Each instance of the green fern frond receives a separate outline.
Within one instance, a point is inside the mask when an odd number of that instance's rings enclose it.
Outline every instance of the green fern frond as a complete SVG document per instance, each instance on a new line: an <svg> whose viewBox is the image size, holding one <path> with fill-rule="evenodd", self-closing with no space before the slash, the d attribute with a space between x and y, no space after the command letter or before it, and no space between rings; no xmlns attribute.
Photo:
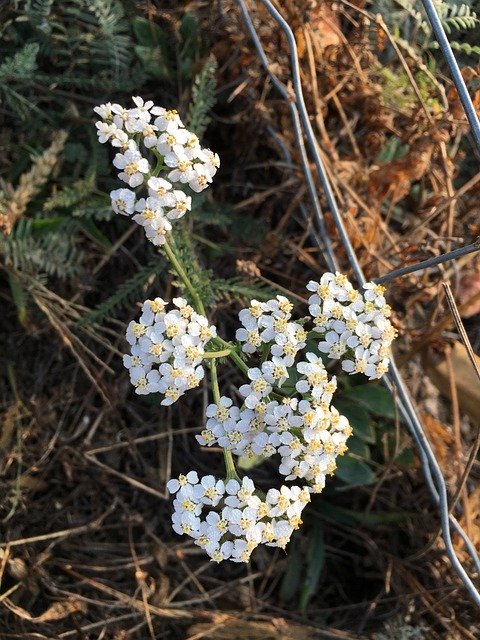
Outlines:
<svg viewBox="0 0 480 640"><path fill-rule="evenodd" d="M120 2L116 0L89 0L88 5L89 10L94 14L97 19L100 32L99 37L95 39L92 45L92 53L95 59L99 62L110 66L116 79L119 79L121 72L127 69L131 63L132 57L132 42L128 32L128 26L124 19L124 10Z"/></svg>
<svg viewBox="0 0 480 640"><path fill-rule="evenodd" d="M450 41L450 45L453 49L464 53L468 55L475 55L480 57L480 46L472 46L467 43L460 43L456 41Z"/></svg>
<svg viewBox="0 0 480 640"><path fill-rule="evenodd" d="M152 275L157 274L161 271L158 258L155 258L146 265L140 268L133 276L122 283L118 286L114 294L102 302L97 307L86 314L79 321L78 325L96 324L100 324L105 321L108 317L112 317L123 309L132 306L144 292L145 286Z"/></svg>
<svg viewBox="0 0 480 640"><path fill-rule="evenodd" d="M263 300L265 301L275 297L279 292L269 287L258 281L246 282L239 278L234 278L225 280L219 279L212 282L212 288L217 301L224 301L228 302L236 300L245 303L249 303L252 299Z"/></svg>
<svg viewBox="0 0 480 640"><path fill-rule="evenodd" d="M218 65L215 58L212 54L206 61L203 67L196 77L192 90L192 99L187 118L188 128L201 138L211 120L210 112L216 101L215 93L217 85L215 75Z"/></svg>
<svg viewBox="0 0 480 640"><path fill-rule="evenodd" d="M25 44L23 48L12 56L6 59L0 66L0 83L9 80L15 80L20 78L31 77L37 66L37 56L40 48L38 43L33 42Z"/></svg>
<svg viewBox="0 0 480 640"><path fill-rule="evenodd" d="M49 18L52 10L53 0L28 0L25 4L25 14L30 23L36 27L40 31L45 34L50 34L51 30L51 25Z"/></svg>
<svg viewBox="0 0 480 640"><path fill-rule="evenodd" d="M190 231L182 220L182 223L178 224L174 234L174 241L175 249L181 260L187 274L195 289L206 306L210 306L214 304L216 298L212 287L214 279L212 272L202 267L197 256ZM177 279L176 282L181 289L185 289L183 283ZM174 276L177 275L172 272ZM187 293L184 294L188 297Z"/></svg>
<svg viewBox="0 0 480 640"><path fill-rule="evenodd" d="M17 224L10 235L0 234L0 249L5 265L15 271L35 277L43 275L64 280L69 279L77 275L82 271L83 253L73 246L71 230L64 226L55 231L49 230L45 233L37 233L33 228L30 220L22 219Z"/></svg>
<svg viewBox="0 0 480 640"><path fill-rule="evenodd" d="M88 204L77 206L71 210L71 215L76 218L94 219L100 221L107 221L112 219L115 215L112 210L111 203L105 204L104 199L96 198L90 199Z"/></svg>
<svg viewBox="0 0 480 640"><path fill-rule="evenodd" d="M23 48L12 56L7 58L0 66L0 95L2 99L11 110L23 119L27 118L33 111L40 115L40 110L28 99L24 96L11 85L27 80L31 78L37 66L37 57L39 50L39 43L26 43Z"/></svg>
<svg viewBox="0 0 480 640"><path fill-rule="evenodd" d="M445 30L448 34L451 34L452 28L460 31L464 31L475 28L479 21L474 11L467 4L455 5L451 5L444 3L440 3L439 14Z"/></svg>
<svg viewBox="0 0 480 640"><path fill-rule="evenodd" d="M73 184L65 185L58 191L48 198L45 202L43 206L44 211L51 211L57 208L68 208L79 204L87 199L95 188L95 174L91 174L85 178L75 181Z"/></svg>

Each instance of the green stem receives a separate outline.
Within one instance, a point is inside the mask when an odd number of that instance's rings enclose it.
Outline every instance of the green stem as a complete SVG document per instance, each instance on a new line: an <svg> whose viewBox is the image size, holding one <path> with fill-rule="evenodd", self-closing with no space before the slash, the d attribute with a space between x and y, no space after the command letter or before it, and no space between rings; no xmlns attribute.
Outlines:
<svg viewBox="0 0 480 640"><path fill-rule="evenodd" d="M155 168L152 174L154 177L158 177L158 176L163 169L167 169L168 167L163 164L164 158L159 152L154 149L152 149L153 152L157 160Z"/></svg>
<svg viewBox="0 0 480 640"><path fill-rule="evenodd" d="M230 356L229 355L231 354L231 349L224 349L226 350L205 352L203 356L204 359L213 359Z"/></svg>
<svg viewBox="0 0 480 640"><path fill-rule="evenodd" d="M224 459L226 470L226 480L234 479L241 482L236 470L231 451L224 448L223 451ZM216 364L215 360L213 359L210 364L210 375L214 400L217 405L220 403L220 394Z"/></svg>
<svg viewBox="0 0 480 640"><path fill-rule="evenodd" d="M167 241L163 246L163 247L167 256L175 270L189 292L196 309L199 314L206 316L205 308L201 299L191 282L188 276L176 255L173 249Z"/></svg>
<svg viewBox="0 0 480 640"><path fill-rule="evenodd" d="M229 349L229 356L243 373L246 374L248 373L248 367L246 364L238 354L233 346L229 343L218 336L214 339L219 345Z"/></svg>
<svg viewBox="0 0 480 640"><path fill-rule="evenodd" d="M219 353L223 355L229 355L244 373L248 372L248 368L241 358L233 351L233 347L221 338L217 337L216 341L226 348L224 351L217 352L214 356L210 356L211 360L210 365L210 373L214 402L219 405L220 399L220 394L215 357L221 357ZM173 248L166 242L163 247L167 256L175 270L189 292L196 308L197 312L202 315L206 316L205 308L201 299L192 284L180 261L177 257ZM223 449L224 458L226 469L226 480L234 479L241 483L241 481L236 471L231 451Z"/></svg>

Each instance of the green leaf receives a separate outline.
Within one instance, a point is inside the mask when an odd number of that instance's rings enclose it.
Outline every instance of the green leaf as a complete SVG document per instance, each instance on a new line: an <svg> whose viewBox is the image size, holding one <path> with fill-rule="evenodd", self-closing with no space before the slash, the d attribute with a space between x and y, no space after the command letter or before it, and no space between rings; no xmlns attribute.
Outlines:
<svg viewBox="0 0 480 640"><path fill-rule="evenodd" d="M169 80L169 72L167 67L164 62L160 49L147 47L140 45L135 45L134 49L137 56L142 65L145 72L151 79L162 80Z"/></svg>
<svg viewBox="0 0 480 640"><path fill-rule="evenodd" d="M354 454L366 460L370 460L370 449L368 445L363 441L359 437L353 436L348 439L347 443L349 452Z"/></svg>
<svg viewBox="0 0 480 640"><path fill-rule="evenodd" d="M337 458L337 468L335 475L346 483L350 485L364 486L374 483L376 479L375 475L368 465L364 462L347 455Z"/></svg>
<svg viewBox="0 0 480 640"><path fill-rule="evenodd" d="M132 22L133 29L138 43L134 47L135 52L143 66L146 73L153 79L170 79L173 67L168 42L168 38L163 30L159 26L143 17L136 17Z"/></svg>
<svg viewBox="0 0 480 640"><path fill-rule="evenodd" d="M356 386L343 391L340 397L354 401L373 413L382 416L391 418L395 417L394 403L390 393L385 387L370 383Z"/></svg>
<svg viewBox="0 0 480 640"><path fill-rule="evenodd" d="M52 217L35 219L30 220L31 230L43 233L48 233L57 230L64 225L65 221L65 217L61 216Z"/></svg>
<svg viewBox="0 0 480 640"><path fill-rule="evenodd" d="M407 448L399 453L396 457L394 461L398 465L408 468L412 468L415 463L415 455L413 449Z"/></svg>
<svg viewBox="0 0 480 640"><path fill-rule="evenodd" d="M282 580L279 593L280 599L283 602L289 602L294 598L298 591L303 563L303 559L298 545L297 538L293 537L288 549L287 565Z"/></svg>
<svg viewBox="0 0 480 640"><path fill-rule="evenodd" d="M306 576L300 592L299 607L302 614L306 614L306 609L311 597L316 591L325 560L325 548L323 531L318 521L310 531L310 541L307 554L307 567Z"/></svg>
<svg viewBox="0 0 480 640"><path fill-rule="evenodd" d="M17 315L19 322L23 328L27 328L28 324L28 315L26 301L26 294L18 278L12 272L8 272L8 279L13 300L16 306L17 311Z"/></svg>
<svg viewBox="0 0 480 640"><path fill-rule="evenodd" d="M364 408L355 402L341 397L334 399L332 403L338 411L348 419L350 424L352 427L354 435L371 444L375 443L376 439L374 428L369 414Z"/></svg>

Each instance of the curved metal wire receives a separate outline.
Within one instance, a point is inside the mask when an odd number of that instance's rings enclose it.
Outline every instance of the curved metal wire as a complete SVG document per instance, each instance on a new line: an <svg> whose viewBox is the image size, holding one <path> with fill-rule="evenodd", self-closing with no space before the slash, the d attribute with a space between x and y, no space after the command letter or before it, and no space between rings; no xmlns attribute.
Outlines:
<svg viewBox="0 0 480 640"><path fill-rule="evenodd" d="M329 238L325 233L324 220L320 208L310 169L303 140L305 134L311 156L315 164L333 218L351 266L359 284L365 284L365 278L347 233L321 157L313 129L311 125L303 96L298 59L294 35L288 23L269 0L260 0L264 6L286 35L289 47L293 87L295 100L285 86L271 70L270 65L244 0L237 0L240 9L259 56L275 87L288 102L296 139L300 144L301 160L311 197L316 219L325 250L325 258L329 267L337 263ZM480 572L480 559L473 544L454 517L449 513L446 484L437 461L422 426L405 384L393 360L389 373L385 378L385 384L391 390L396 389L399 409L404 420L418 447L422 467L427 485L434 502L438 505L442 532L447 553L452 565L476 604L480 607L480 594L457 557L452 544L450 526L460 535L476 567ZM465 87L464 94L459 88L459 94L474 109ZM478 130L478 140L473 124L472 129L480 149L480 126ZM453 55L447 41L447 45L454 60ZM422 0L428 4L432 0Z"/></svg>
<svg viewBox="0 0 480 640"><path fill-rule="evenodd" d="M474 106L469 94L459 67L434 4L432 0L421 0L443 55L448 66L471 128L477 148L480 153L480 123Z"/></svg>

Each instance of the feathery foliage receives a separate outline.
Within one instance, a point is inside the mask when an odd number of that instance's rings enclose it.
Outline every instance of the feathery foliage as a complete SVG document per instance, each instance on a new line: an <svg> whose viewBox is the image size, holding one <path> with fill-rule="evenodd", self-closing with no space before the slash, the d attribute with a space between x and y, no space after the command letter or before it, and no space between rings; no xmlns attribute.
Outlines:
<svg viewBox="0 0 480 640"><path fill-rule="evenodd" d="M162 268L159 264L158 256L144 266L140 267L132 276L117 286L115 293L102 302L97 307L86 314L81 318L78 324L82 325L95 324L100 324L110 317L118 315L120 311L127 307L131 308L142 296L145 292L145 286L153 275L160 275Z"/></svg>
<svg viewBox="0 0 480 640"><path fill-rule="evenodd" d="M78 275L82 272L83 253L75 246L72 237L71 230L60 227L54 230L35 229L31 220L23 219L17 223L10 235L0 234L0 253L6 267L20 273L39 278L52 277L62 280L66 280Z"/></svg>
<svg viewBox="0 0 480 640"><path fill-rule="evenodd" d="M200 139L204 134L206 129L211 119L210 112L216 102L215 93L217 85L215 77L215 73L218 65L215 58L212 54L206 61L200 72L196 76L192 90L192 99L187 118L187 125Z"/></svg>

